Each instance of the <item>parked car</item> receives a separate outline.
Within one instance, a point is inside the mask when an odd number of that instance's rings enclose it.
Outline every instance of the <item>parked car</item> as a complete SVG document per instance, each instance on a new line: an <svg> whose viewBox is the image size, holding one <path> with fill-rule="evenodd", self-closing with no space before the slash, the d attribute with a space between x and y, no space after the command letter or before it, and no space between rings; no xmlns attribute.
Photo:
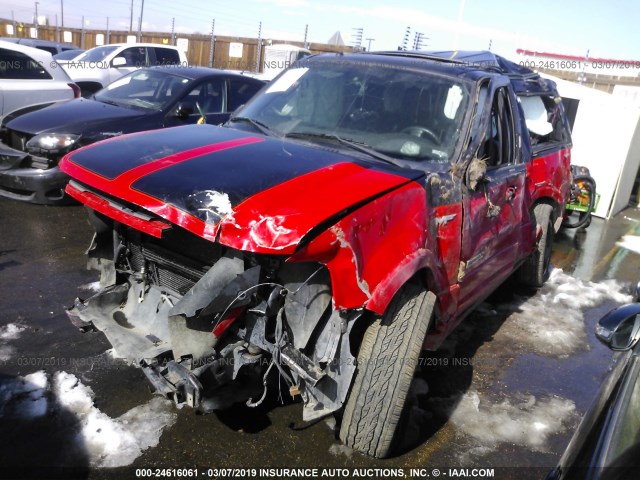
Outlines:
<svg viewBox="0 0 640 480"><path fill-rule="evenodd" d="M0 196L37 203L56 204L69 202L69 198L63 195L68 178L58 167L59 160L69 151L105 139L129 133L195 123L201 118L212 124L224 124L232 111L248 101L265 83L259 80L208 68L178 68L170 66L138 70L121 78L88 99L80 98L21 115L17 111L9 121L0 128L0 148L3 154L0 160Z"/></svg>
<svg viewBox="0 0 640 480"><path fill-rule="evenodd" d="M9 113L17 109L27 107L34 109L59 101L77 98L80 93L79 89L62 69L57 66L50 53L30 47L8 42L0 41L0 120Z"/></svg>
<svg viewBox="0 0 640 480"><path fill-rule="evenodd" d="M238 401L254 407L266 397L271 372L291 394L303 398L303 418L308 421L342 411L340 437L350 447L378 458L390 455L421 348L437 348L463 317L517 270L521 281L536 288L546 280L552 241L570 184L570 132L554 84L485 52L478 62L416 52L312 55L295 63L261 91L223 127L189 126L123 137L77 150L64 157L60 168L72 178L65 191L86 206L97 233L89 251L90 265L100 269L102 290L67 312L77 327L103 331L119 356L136 359L158 393L207 413ZM541 139L548 146L532 156L529 131L517 95L534 94L550 109Z"/></svg>
<svg viewBox="0 0 640 480"><path fill-rule="evenodd" d="M600 319L596 327L596 337L616 353L610 370L593 402L571 440L557 467L548 475L547 480L575 479L588 480L609 480L636 479L640 470L640 342L640 303L633 303L616 308Z"/></svg>
<svg viewBox="0 0 640 480"><path fill-rule="evenodd" d="M49 41L45 40L27 38L17 37L1 37L0 41L5 41L35 48L48 52L52 55L60 54L60 53L72 50L78 49L78 47L70 43Z"/></svg>
<svg viewBox="0 0 640 480"><path fill-rule="evenodd" d="M68 61L72 60L77 57L86 51L83 49L69 49L71 50L66 50L59 53L53 55L53 58L60 64L64 61Z"/></svg>
<svg viewBox="0 0 640 480"><path fill-rule="evenodd" d="M175 46L167 45L139 43L132 43L128 44L111 44L90 49L72 60L61 63L63 67L81 89L83 97L87 97L101 89L119 78L140 68L161 65L178 65L186 68L188 64L185 52Z"/></svg>

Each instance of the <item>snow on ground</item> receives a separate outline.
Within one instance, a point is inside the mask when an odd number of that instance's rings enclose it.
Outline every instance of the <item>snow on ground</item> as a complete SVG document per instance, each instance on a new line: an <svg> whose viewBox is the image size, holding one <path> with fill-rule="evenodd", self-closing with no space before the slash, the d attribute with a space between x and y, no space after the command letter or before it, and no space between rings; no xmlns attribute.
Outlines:
<svg viewBox="0 0 640 480"><path fill-rule="evenodd" d="M579 280L555 268L548 280L536 295L528 298L519 298L516 302L493 305L494 310L505 312L513 312L500 330L517 343L525 345L535 353L561 357L565 357L583 347L586 343L583 309L594 307L610 300L620 304L632 301L632 296L621 293L623 286L613 279L598 283Z"/></svg>
<svg viewBox="0 0 640 480"><path fill-rule="evenodd" d="M0 416L26 419L40 417L49 412L63 409L77 416L80 430L75 433L75 439L87 453L91 466L106 467L116 467L129 465L148 448L157 446L163 429L172 425L176 419L171 402L157 396L146 404L133 408L118 418L111 418L95 407L93 402L94 394L91 388L83 384L72 374L65 372L56 372L50 382L44 370L27 376L14 378L0 386Z"/></svg>
<svg viewBox="0 0 640 480"><path fill-rule="evenodd" d="M449 407L451 399L433 398L430 402L434 410L443 410L450 415L450 421L458 433L469 439L470 443L459 456L460 462L465 465L474 463L474 459L499 449L501 443L514 444L536 451L546 452L549 444L549 438L574 427L579 417L573 401L555 396L537 398L532 395L516 392L499 401L493 401L472 388L463 395L454 407Z"/></svg>
<svg viewBox="0 0 640 480"><path fill-rule="evenodd" d="M12 378L8 381L0 384L0 416L8 416L13 418L26 419L34 418L43 416L47 413L48 403L47 393L48 387L48 383L46 375L43 370L23 377Z"/></svg>
<svg viewBox="0 0 640 480"><path fill-rule="evenodd" d="M329 453L330 453L335 456L341 456L343 455L347 457L347 458L351 458L353 456L354 450L351 448L343 444L333 444L329 449Z"/></svg>
<svg viewBox="0 0 640 480"><path fill-rule="evenodd" d="M12 340L17 339L20 335L22 331L26 329L26 327L22 325L12 323L5 326L0 327L0 339L5 340Z"/></svg>
<svg viewBox="0 0 640 480"><path fill-rule="evenodd" d="M625 235L622 237L622 241L616 243L616 245L626 249L634 252L640 254L640 236L629 235Z"/></svg>
<svg viewBox="0 0 640 480"><path fill-rule="evenodd" d="M533 450L543 450L548 443L549 436L562 432L573 422L577 415L574 402L570 400L554 396L538 399L531 395L524 395L520 394L504 399L498 403L493 403L474 390L470 390L462 396L460 401L451 414L450 419L459 430L478 440L486 447L500 443L511 443L527 447Z"/></svg>
<svg viewBox="0 0 640 480"><path fill-rule="evenodd" d="M100 281L97 281L85 284L84 284L77 288L87 291L96 292L100 291L101 289Z"/></svg>
<svg viewBox="0 0 640 480"><path fill-rule="evenodd" d="M0 327L0 361L7 361L11 359L15 354L15 348L11 346L6 344L6 342L12 340L17 339L20 335L22 331L27 328L23 325L11 323L7 325Z"/></svg>

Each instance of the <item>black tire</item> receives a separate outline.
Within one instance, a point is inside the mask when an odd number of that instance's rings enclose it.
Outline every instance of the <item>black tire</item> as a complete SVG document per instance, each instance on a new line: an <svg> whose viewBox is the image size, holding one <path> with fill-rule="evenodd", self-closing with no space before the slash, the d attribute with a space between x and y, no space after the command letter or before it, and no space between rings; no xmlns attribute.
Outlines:
<svg viewBox="0 0 640 480"><path fill-rule="evenodd" d="M535 250L523 265L520 270L520 281L525 285L535 288L540 288L548 278L551 253L554 235L553 220L553 206L546 204L537 204L534 209L535 229L536 231L538 226L542 226L542 232L536 246Z"/></svg>
<svg viewBox="0 0 640 480"><path fill-rule="evenodd" d="M407 285L393 299L382 318L378 318L365 332L358 356L358 363L353 384L344 411L340 432L340 439L347 445L363 453L379 458L387 457L391 452L394 438L403 410L436 301L435 295L416 285Z"/></svg>

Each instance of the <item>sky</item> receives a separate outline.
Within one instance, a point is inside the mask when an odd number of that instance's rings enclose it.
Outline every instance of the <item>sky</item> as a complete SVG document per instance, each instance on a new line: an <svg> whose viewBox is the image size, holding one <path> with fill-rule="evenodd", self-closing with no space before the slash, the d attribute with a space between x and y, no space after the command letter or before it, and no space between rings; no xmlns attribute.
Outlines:
<svg viewBox="0 0 640 480"><path fill-rule="evenodd" d="M466 49L471 50L490 50L513 59L517 48L583 56L589 51L590 57L640 60L640 28L636 25L640 14L640 4L629 0L578 0L525 2L514 0L406 0L402 2L371 0L326 0L322 2L309 0L239 0L219 2L196 0L144 0L143 30L170 32L173 18L176 32L210 34L213 18L217 35L257 37L259 25L262 21L262 38L303 41L306 26L310 42L326 43L337 30L349 45L357 28L363 28L362 46L375 50L396 49L402 42L407 27L411 28L408 45L412 47L416 32L422 33L425 38L423 49L436 50ZM64 26L81 27L83 15L87 29L106 29L108 16L110 28L128 30L133 6L133 29L136 30L143 0L118 0L91 2L84 0L39 0L38 16L46 15L52 25L61 20L61 4L64 9ZM0 16L30 23L34 16L36 2L20 0L0 0Z"/></svg>

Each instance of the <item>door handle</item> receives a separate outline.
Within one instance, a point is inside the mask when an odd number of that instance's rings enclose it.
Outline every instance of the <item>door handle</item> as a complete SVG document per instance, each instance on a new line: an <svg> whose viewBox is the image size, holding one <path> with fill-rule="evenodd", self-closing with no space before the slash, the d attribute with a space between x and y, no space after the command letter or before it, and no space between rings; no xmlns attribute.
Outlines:
<svg viewBox="0 0 640 480"><path fill-rule="evenodd" d="M506 190L506 201L508 202L512 201L515 197L517 189L517 187L515 186L508 186Z"/></svg>

